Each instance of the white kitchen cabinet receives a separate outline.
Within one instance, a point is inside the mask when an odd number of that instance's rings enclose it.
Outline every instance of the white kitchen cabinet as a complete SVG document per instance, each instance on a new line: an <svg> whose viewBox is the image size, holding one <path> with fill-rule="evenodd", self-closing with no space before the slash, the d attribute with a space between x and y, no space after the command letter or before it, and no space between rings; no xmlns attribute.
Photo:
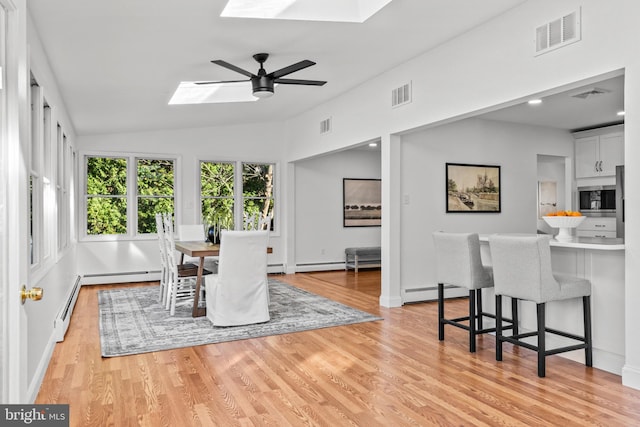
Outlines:
<svg viewBox="0 0 640 427"><path fill-rule="evenodd" d="M624 164L624 134L621 132L614 133L575 138L576 179L609 176L615 176L615 166Z"/></svg>
<svg viewBox="0 0 640 427"><path fill-rule="evenodd" d="M579 237L593 237L616 238L616 217L586 217L584 221L576 228L576 235Z"/></svg>

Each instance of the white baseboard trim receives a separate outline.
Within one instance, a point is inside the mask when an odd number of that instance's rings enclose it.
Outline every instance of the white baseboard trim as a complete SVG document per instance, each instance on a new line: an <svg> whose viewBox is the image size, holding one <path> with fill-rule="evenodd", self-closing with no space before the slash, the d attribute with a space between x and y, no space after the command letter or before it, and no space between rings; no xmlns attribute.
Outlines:
<svg viewBox="0 0 640 427"><path fill-rule="evenodd" d="M379 304L384 307L391 308L397 307L401 307L403 304L402 298L400 296L390 297L380 296L379 300Z"/></svg>
<svg viewBox="0 0 640 427"><path fill-rule="evenodd" d="M140 272L107 273L103 274L85 274L82 278L82 285L108 284L117 283L142 282L149 281L156 281L160 280L160 271L142 271Z"/></svg>
<svg viewBox="0 0 640 427"><path fill-rule="evenodd" d="M635 367L625 364L622 369L622 384L625 386L639 390L640 390L640 368Z"/></svg>
<svg viewBox="0 0 640 427"><path fill-rule="evenodd" d="M330 262L328 263L314 263L296 264L295 268L295 272L305 272L324 271L345 270L345 262Z"/></svg>
<svg viewBox="0 0 640 427"><path fill-rule="evenodd" d="M46 346L27 390L27 400L31 405L35 402L43 380L47 370L56 344L55 332L52 329L52 333Z"/></svg>
<svg viewBox="0 0 640 427"><path fill-rule="evenodd" d="M437 285L428 285L428 284L421 287L402 289L404 303L424 302L431 301L436 301L438 297L438 292ZM465 288L450 286L444 286L444 298L452 298L465 297L469 295L469 290Z"/></svg>

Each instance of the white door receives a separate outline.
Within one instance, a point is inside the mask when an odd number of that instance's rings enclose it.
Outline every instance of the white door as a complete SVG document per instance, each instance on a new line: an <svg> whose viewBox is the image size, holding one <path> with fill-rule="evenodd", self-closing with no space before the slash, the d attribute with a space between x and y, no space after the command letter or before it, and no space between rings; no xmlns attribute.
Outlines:
<svg viewBox="0 0 640 427"><path fill-rule="evenodd" d="M27 389L26 362L27 358L26 333L27 322L20 298L20 291L22 284L27 284L28 260L27 220L28 218L26 161L21 144L24 137L24 126L21 122L20 109L20 93L19 86L24 79L19 79L19 62L26 62L19 49L19 15L10 0L0 0L0 157L0 403L26 403Z"/></svg>
<svg viewBox="0 0 640 427"><path fill-rule="evenodd" d="M4 8L0 7L0 67L2 74L0 78L0 145L3 149L0 149L0 314L0 402L6 402L8 384L6 372L6 355L8 347L7 337L4 336L6 322L7 304L6 296L8 288L7 261L7 248L8 242L7 237L6 194L7 182L8 178L7 174L6 151L7 146L5 137L6 133L6 107L5 90L6 84L4 76L6 69L5 58L6 36L5 13Z"/></svg>

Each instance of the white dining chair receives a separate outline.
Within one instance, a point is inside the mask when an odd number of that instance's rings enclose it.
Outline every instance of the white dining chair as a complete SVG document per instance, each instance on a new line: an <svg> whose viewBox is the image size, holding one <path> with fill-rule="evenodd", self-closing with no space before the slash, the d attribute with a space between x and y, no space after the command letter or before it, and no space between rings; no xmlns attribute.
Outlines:
<svg viewBox="0 0 640 427"><path fill-rule="evenodd" d="M267 274L267 261L268 231L236 231L222 230L221 234L220 253L218 267L218 274L206 276L206 296L207 318L216 326L228 326L243 325L266 322L270 320L269 309L269 294Z"/></svg>
<svg viewBox="0 0 640 427"><path fill-rule="evenodd" d="M178 241L205 241L205 235L204 224L180 224L176 226Z"/></svg>
<svg viewBox="0 0 640 427"><path fill-rule="evenodd" d="M198 266L194 264L183 265L178 265L176 256L175 241L172 225L172 221L170 216L165 216L164 221L166 250L167 254L168 269L166 297L165 302L165 308L170 310L170 315L175 315L176 304L184 302L193 302L196 285ZM205 300L204 292L201 292L200 301ZM205 269L202 276L212 273ZM205 288L201 286L201 291Z"/></svg>
<svg viewBox="0 0 640 427"><path fill-rule="evenodd" d="M177 234L177 241L197 241L201 242L206 240L205 233L204 224L180 224L176 226ZM187 263L199 263L199 259L187 256L183 256L184 262Z"/></svg>
<svg viewBox="0 0 640 427"><path fill-rule="evenodd" d="M158 298L159 302L164 305L166 301L168 279L169 273L169 266L167 257L163 215L158 212L155 216L158 239L160 258L161 263L159 296Z"/></svg>

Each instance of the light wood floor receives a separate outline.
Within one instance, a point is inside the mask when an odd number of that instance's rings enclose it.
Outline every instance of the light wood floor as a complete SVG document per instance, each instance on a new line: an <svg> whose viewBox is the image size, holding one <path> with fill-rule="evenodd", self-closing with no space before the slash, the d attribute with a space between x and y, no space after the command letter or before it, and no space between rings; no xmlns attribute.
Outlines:
<svg viewBox="0 0 640 427"><path fill-rule="evenodd" d="M131 356L101 359L98 329L97 291L109 286L88 286L82 288L65 341L57 344L36 403L70 403L71 426L247 426L258 425L281 426L450 426L635 426L640 425L640 392L622 386L620 377L557 356L547 357L547 378L537 378L535 354L530 351L505 345L504 362L496 362L492 335L479 338L477 354L468 354L466 333L456 328L447 327L444 343L437 340L437 312L435 303L413 304L391 309L378 307L380 271L343 272L333 272L275 276L280 280L383 317L382 321ZM455 300L448 307L447 315L465 311L466 300Z"/></svg>

